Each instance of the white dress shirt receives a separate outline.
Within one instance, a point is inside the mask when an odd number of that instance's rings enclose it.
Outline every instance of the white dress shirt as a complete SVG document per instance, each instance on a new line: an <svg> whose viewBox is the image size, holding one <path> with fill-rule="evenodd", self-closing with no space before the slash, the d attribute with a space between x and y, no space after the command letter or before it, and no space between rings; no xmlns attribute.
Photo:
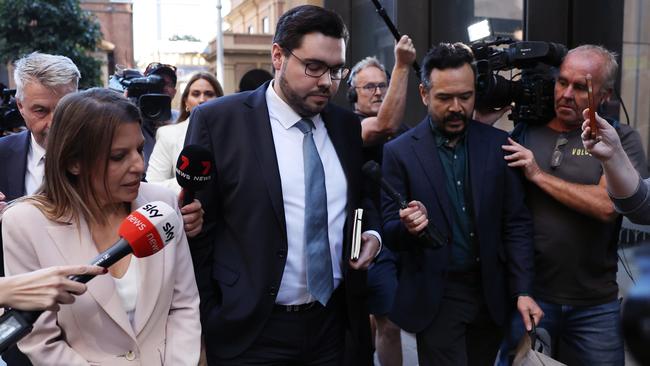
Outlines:
<svg viewBox="0 0 650 366"><path fill-rule="evenodd" d="M30 134L31 141L30 142L30 147L28 153L26 170L25 175L25 191L26 195L32 195L42 184L44 173L44 163L45 149L38 144L32 134Z"/></svg>
<svg viewBox="0 0 650 366"><path fill-rule="evenodd" d="M304 230L305 196L303 150L303 133L294 125L302 118L275 93L272 82L266 92L266 98L281 182L288 242L287 259L276 301L279 305L302 304L314 301L307 288ZM311 118L315 126L313 130L313 138L324 168L327 197L328 233L335 289L339 286L342 280L342 260L343 228L345 223L348 183L336 152L320 115L316 115Z"/></svg>
<svg viewBox="0 0 650 366"><path fill-rule="evenodd" d="M156 141L149 159L146 175L147 182L158 184L171 189L178 195L181 191L181 187L176 180L175 169L178 158L184 146L184 142L189 123L187 118L186 120L175 124L159 127L156 133Z"/></svg>

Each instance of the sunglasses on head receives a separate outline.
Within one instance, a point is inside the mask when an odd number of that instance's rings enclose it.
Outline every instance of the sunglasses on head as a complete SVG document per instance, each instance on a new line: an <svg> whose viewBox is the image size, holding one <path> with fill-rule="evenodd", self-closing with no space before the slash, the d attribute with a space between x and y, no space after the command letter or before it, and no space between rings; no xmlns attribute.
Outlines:
<svg viewBox="0 0 650 366"><path fill-rule="evenodd" d="M173 65L165 64L157 62L152 62L146 67L145 71L145 75L147 75L154 72L159 69L163 68L167 68L172 70L175 74L177 70L177 68Z"/></svg>

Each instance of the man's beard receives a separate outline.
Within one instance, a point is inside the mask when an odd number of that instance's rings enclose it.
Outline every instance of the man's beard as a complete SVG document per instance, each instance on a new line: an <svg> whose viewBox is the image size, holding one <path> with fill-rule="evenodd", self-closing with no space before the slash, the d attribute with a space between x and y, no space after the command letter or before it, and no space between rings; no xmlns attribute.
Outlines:
<svg viewBox="0 0 650 366"><path fill-rule="evenodd" d="M438 120L434 120L434 125L439 132L444 136L450 139L458 136L464 133L468 123L468 119L467 116L459 112L453 112L445 117L442 121ZM458 131L447 131L445 128L446 123L452 121L456 120L463 120L463 128Z"/></svg>
<svg viewBox="0 0 650 366"><path fill-rule="evenodd" d="M288 103L296 113L302 117L311 117L321 112L327 104L326 102L321 106L312 107L306 103L305 98L311 94L309 93L303 97L294 92L294 91L290 86L284 75L284 68L279 76L279 86ZM326 95L331 99L329 88L322 88L315 94Z"/></svg>

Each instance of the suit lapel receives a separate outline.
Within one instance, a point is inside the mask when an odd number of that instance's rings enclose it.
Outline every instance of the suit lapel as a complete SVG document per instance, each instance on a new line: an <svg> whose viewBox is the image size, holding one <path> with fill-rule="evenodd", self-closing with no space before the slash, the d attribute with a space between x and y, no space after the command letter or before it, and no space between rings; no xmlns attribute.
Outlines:
<svg viewBox="0 0 650 366"><path fill-rule="evenodd" d="M481 188L485 185L483 177L484 177L486 167L491 165L487 163L490 155L488 150L489 146L483 135L481 135L478 129L474 128L473 124L474 122L470 122L468 126L467 135L467 141L469 180L471 187L472 196L471 199L475 219L478 219L481 205Z"/></svg>
<svg viewBox="0 0 650 366"><path fill-rule="evenodd" d="M8 156L2 156L3 164L7 164L7 168L2 170L6 171L3 178L5 181L4 187L7 187L7 191L3 193L11 200L25 195L25 177L27 161L31 139L31 135L28 130L17 135L12 140L11 144L8 148Z"/></svg>
<svg viewBox="0 0 650 366"><path fill-rule="evenodd" d="M61 256L66 263L72 265L77 265L81 263L88 263L99 254L94 244L86 220L80 219L80 229L78 232L75 224L49 226L46 228ZM87 286L88 292L112 320L130 336L135 340L135 334L116 290L114 281L110 274L98 276L90 281Z"/></svg>
<svg viewBox="0 0 650 366"><path fill-rule="evenodd" d="M142 258L137 258L135 262L138 268L138 290L133 328L136 335L140 333L153 313L162 288L162 281L166 274L165 259L164 253L162 251L153 255ZM131 207L132 211L149 202L139 195L132 203ZM177 245L173 243L169 245Z"/></svg>
<svg viewBox="0 0 650 366"><path fill-rule="evenodd" d="M413 139L412 148L425 176L429 181L441 210L449 228L451 228L451 221L448 215L451 211L451 208L446 190L446 179L443 167L439 157L434 136L432 132L427 118L416 127ZM427 208L430 210L435 208Z"/></svg>
<svg viewBox="0 0 650 366"><path fill-rule="evenodd" d="M247 117L243 123L249 124L247 130L250 134L250 146L254 151L259 164L262 177L265 180L272 206L277 220L283 232L286 232L286 227L281 182L276 153L273 138L265 95L269 82L267 82L248 97L244 104L250 109Z"/></svg>

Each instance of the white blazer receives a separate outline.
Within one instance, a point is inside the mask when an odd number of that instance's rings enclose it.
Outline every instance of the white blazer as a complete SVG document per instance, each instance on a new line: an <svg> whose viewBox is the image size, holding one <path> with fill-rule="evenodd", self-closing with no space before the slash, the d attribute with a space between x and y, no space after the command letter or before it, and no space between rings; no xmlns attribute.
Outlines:
<svg viewBox="0 0 650 366"><path fill-rule="evenodd" d="M46 311L35 324L33 331L19 342L19 347L30 359L34 365L145 365L197 365L199 358L201 329L199 311L199 298L185 232L175 242L170 243L161 251L149 257L136 259L140 275L136 307L132 326L123 307L110 274L99 276L88 282L88 291L77 298L73 304L63 305L58 312ZM39 209L29 202L21 202L10 208L3 215L4 266L8 276L51 266L87 263L98 254L86 221L82 219L80 225L55 223L47 219ZM143 183L136 199L132 204L133 210L150 201L162 200L179 211L176 198L169 190Z"/></svg>
<svg viewBox="0 0 650 366"><path fill-rule="evenodd" d="M181 191L181 187L178 184L175 177L175 167L179 156L184 146L184 142L189 122L187 120L171 125L159 127L156 133L156 141L150 157L146 174L146 178L148 182L162 185L171 189L178 195Z"/></svg>

